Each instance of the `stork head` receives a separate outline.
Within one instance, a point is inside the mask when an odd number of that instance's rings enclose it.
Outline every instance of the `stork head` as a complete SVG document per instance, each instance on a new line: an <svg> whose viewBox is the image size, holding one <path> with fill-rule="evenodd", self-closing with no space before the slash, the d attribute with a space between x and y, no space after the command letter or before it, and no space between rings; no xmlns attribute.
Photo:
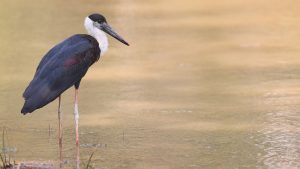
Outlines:
<svg viewBox="0 0 300 169"><path fill-rule="evenodd" d="M104 43L103 40L105 41L106 35L102 32L104 32L108 34L124 44L128 46L130 45L121 37L121 36L117 34L107 22L104 16L100 14L92 14L87 17L86 18L84 24L87 31L90 35L95 37L98 41L100 43L100 47L101 47L101 43ZM104 35L105 37L103 37Z"/></svg>

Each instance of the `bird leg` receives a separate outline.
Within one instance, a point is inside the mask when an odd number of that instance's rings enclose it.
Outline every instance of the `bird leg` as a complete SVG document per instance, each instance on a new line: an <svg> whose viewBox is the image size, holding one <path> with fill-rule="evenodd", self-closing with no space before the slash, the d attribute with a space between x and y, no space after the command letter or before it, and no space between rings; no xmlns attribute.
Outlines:
<svg viewBox="0 0 300 169"><path fill-rule="evenodd" d="M61 94L59 97L58 112L59 127L58 125L59 129L59 144L60 160L60 168L62 168L63 161L62 150L62 133L63 135L62 130L62 119L61 104Z"/></svg>
<svg viewBox="0 0 300 169"><path fill-rule="evenodd" d="M78 107L78 89L75 89L75 97L74 112L75 123L76 137L76 161L77 167L75 168L79 169L79 163L80 165L79 156L79 140L78 125L79 116Z"/></svg>

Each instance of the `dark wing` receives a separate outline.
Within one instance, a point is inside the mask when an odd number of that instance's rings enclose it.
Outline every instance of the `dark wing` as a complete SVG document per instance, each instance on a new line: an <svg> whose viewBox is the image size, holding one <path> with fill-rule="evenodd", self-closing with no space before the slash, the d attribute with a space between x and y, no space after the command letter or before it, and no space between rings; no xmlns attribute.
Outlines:
<svg viewBox="0 0 300 169"><path fill-rule="evenodd" d="M99 48L94 41L96 40L90 38L88 35L74 35L53 48L49 51L41 61L38 67L34 77L27 88L23 94L23 96L25 99L25 103L23 107L21 112L25 114L33 111L44 106L49 103L55 99L63 92L70 87L79 82L88 70L89 66L93 64L100 53Z"/></svg>

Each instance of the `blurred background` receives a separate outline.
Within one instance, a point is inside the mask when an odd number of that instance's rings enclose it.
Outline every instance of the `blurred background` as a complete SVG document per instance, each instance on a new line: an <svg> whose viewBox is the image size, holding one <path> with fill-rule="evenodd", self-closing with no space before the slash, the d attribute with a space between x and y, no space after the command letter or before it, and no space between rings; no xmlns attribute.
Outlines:
<svg viewBox="0 0 300 169"><path fill-rule="evenodd" d="M79 97L81 156L82 161L87 161L92 152L95 152L92 162L95 167L109 169L180 169L184 168L197 169L232 169L243 168L276 169L286 168L293 169L300 168L300 57L299 38L300 32L299 15L300 2L293 0L282 1L276 0L225 0L221 1L187 0L183 1L161 0L146 1L144 0L110 1L90 0L66 1L52 0L0 0L0 127L7 129L7 148L12 157L18 161L57 161L59 157L57 139L57 100L43 108L25 116L20 114L20 110L23 105L22 93L32 78L39 61L49 49L71 35L85 32L83 25L84 18L91 13L100 13L106 16L109 24L130 43L130 48L111 38L109 50L97 63L93 65L81 83ZM66 166L72 167L75 159L75 141L73 115L73 102L74 92L73 87L62 96L62 106L64 125L64 153Z"/></svg>

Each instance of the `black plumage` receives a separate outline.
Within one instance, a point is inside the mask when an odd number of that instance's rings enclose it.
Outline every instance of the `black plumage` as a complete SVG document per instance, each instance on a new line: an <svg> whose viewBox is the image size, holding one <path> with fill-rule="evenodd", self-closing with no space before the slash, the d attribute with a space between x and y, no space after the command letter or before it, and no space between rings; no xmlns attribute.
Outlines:
<svg viewBox="0 0 300 169"><path fill-rule="evenodd" d="M78 34L70 37L54 47L43 57L38 66L35 74L33 79L29 85L26 89L23 94L25 101L24 105L21 111L24 114L33 112L33 111L42 107L54 100L62 93L73 85L78 88L81 80L84 76L91 65L99 59L100 55L100 50L99 45L96 39L90 35L82 34Z"/></svg>

